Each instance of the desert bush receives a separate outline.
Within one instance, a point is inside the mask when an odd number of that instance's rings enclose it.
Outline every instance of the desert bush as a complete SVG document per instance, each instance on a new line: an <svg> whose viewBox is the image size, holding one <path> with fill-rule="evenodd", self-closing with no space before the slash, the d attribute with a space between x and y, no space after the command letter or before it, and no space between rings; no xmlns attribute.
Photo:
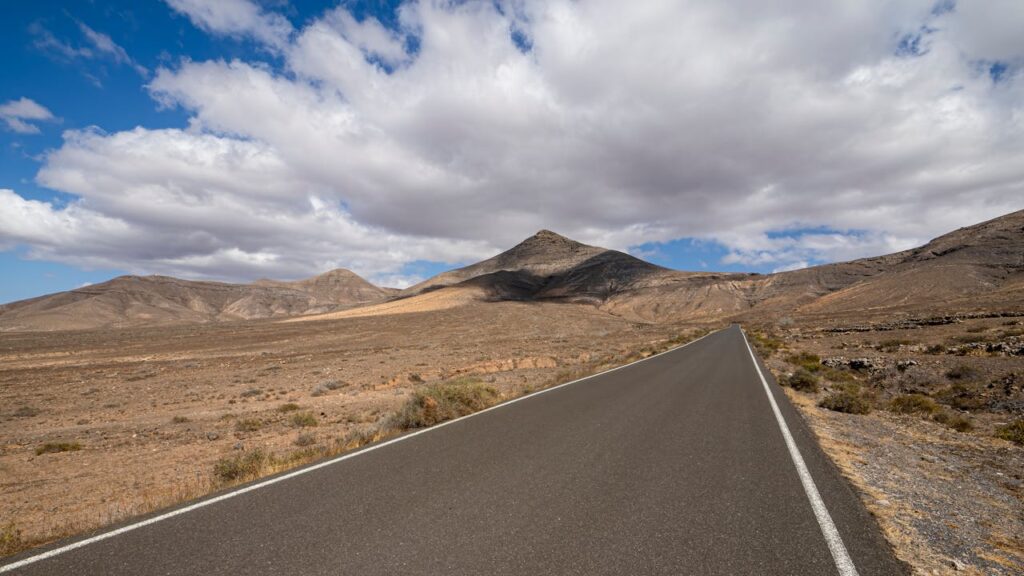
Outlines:
<svg viewBox="0 0 1024 576"><path fill-rule="evenodd" d="M296 411L300 409L299 405L295 403L285 403L278 407L278 411L284 413L292 412Z"/></svg>
<svg viewBox="0 0 1024 576"><path fill-rule="evenodd" d="M338 380L325 380L315 387L311 393L312 396L317 397L325 395L329 392L337 390L344 386L344 383Z"/></svg>
<svg viewBox="0 0 1024 576"><path fill-rule="evenodd" d="M261 450L257 449L249 452L229 457L222 458L215 463L213 471L214 477L219 482L224 483L250 479L258 477L268 460L267 454Z"/></svg>
<svg viewBox="0 0 1024 576"><path fill-rule="evenodd" d="M834 411L852 414L866 414L870 412L872 407L869 399L855 386L847 386L830 393L819 402L818 406Z"/></svg>
<svg viewBox="0 0 1024 576"><path fill-rule="evenodd" d="M0 527L0 557L11 555L23 548L22 533L12 521Z"/></svg>
<svg viewBox="0 0 1024 576"><path fill-rule="evenodd" d="M254 418L240 419L236 423L235 429L239 432L254 432L259 430L263 426L263 422L261 420Z"/></svg>
<svg viewBox="0 0 1024 576"><path fill-rule="evenodd" d="M344 436L338 439L338 444L345 450L354 449L369 443L377 441L389 435L389 432L380 426L374 426L369 428L360 428L351 430Z"/></svg>
<svg viewBox="0 0 1024 576"><path fill-rule="evenodd" d="M18 408L14 413L14 417L25 418L32 417L36 416L40 414L40 410L32 406L25 405Z"/></svg>
<svg viewBox="0 0 1024 576"><path fill-rule="evenodd" d="M825 366L823 364L818 372L819 375L832 382L845 384L857 382L855 376L847 370Z"/></svg>
<svg viewBox="0 0 1024 576"><path fill-rule="evenodd" d="M61 442L57 443L46 443L38 447L35 451L36 455L41 455L51 453L56 453L78 451L82 448L81 444L77 442Z"/></svg>
<svg viewBox="0 0 1024 576"><path fill-rule="evenodd" d="M295 413L291 418L291 423L297 427L313 427L318 425L318 422L315 416L310 412Z"/></svg>
<svg viewBox="0 0 1024 576"><path fill-rule="evenodd" d="M175 424L178 424L185 423L189 422L189 418L186 417L181 415L177 415L172 418L171 422Z"/></svg>
<svg viewBox="0 0 1024 576"><path fill-rule="evenodd" d="M812 373L820 371L823 367L819 356L811 353L801 352L802 353L789 355L786 360L790 363Z"/></svg>
<svg viewBox="0 0 1024 576"><path fill-rule="evenodd" d="M903 346L912 344L911 340L903 339L888 339L878 343L875 347L878 351L890 353L898 351Z"/></svg>
<svg viewBox="0 0 1024 576"><path fill-rule="evenodd" d="M943 390L937 394L940 401L954 408L961 410L979 410L985 407L986 403L979 390L972 388L961 383L956 383L948 388Z"/></svg>
<svg viewBox="0 0 1024 576"><path fill-rule="evenodd" d="M934 421L945 425L959 432L968 432L974 428L973 423L968 417L959 414L955 414L945 411L940 411L932 416Z"/></svg>
<svg viewBox="0 0 1024 576"><path fill-rule="evenodd" d="M949 338L948 341L955 344L969 344L986 342L990 340L989 336L982 334L966 334Z"/></svg>
<svg viewBox="0 0 1024 576"><path fill-rule="evenodd" d="M938 411L939 407L932 398L922 394L906 394L895 397L891 402L891 409L895 412L903 414L932 414Z"/></svg>
<svg viewBox="0 0 1024 576"><path fill-rule="evenodd" d="M751 334L751 342L754 347L762 358L767 359L775 352L779 350L783 345L782 341L769 335L756 332Z"/></svg>
<svg viewBox="0 0 1024 576"><path fill-rule="evenodd" d="M314 434L308 433L300 433L294 442L295 446L304 447L310 446L316 444L316 438Z"/></svg>
<svg viewBox="0 0 1024 576"><path fill-rule="evenodd" d="M782 384L797 390L807 392L818 392L818 377L812 373L800 367L792 374L784 378Z"/></svg>
<svg viewBox="0 0 1024 576"><path fill-rule="evenodd" d="M470 414L496 404L501 399L497 389L474 379L461 379L445 383L426 386L416 391L394 417L392 423L395 428L404 429L427 427L451 419Z"/></svg>
<svg viewBox="0 0 1024 576"><path fill-rule="evenodd" d="M966 364L961 363L955 366L946 372L945 376L952 380L967 380L975 378L978 374L978 371L974 368Z"/></svg>
<svg viewBox="0 0 1024 576"><path fill-rule="evenodd" d="M995 436L1024 446L1024 418L1020 418L1005 425L997 427Z"/></svg>
<svg viewBox="0 0 1024 576"><path fill-rule="evenodd" d="M252 388L244 391L239 395L244 398L248 398L258 396L262 394L262 390L258 388Z"/></svg>

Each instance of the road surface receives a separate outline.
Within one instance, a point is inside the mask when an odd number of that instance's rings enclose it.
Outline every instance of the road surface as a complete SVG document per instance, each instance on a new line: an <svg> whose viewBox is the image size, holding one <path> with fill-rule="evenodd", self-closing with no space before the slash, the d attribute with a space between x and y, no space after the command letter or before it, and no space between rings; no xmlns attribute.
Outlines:
<svg viewBox="0 0 1024 576"><path fill-rule="evenodd" d="M172 517L157 516L144 526L124 525L123 532L67 550L75 539L7 560L3 572L31 575L397 575L669 575L692 574L880 575L904 573L855 494L816 445L805 425L774 383L763 384L739 327L731 327L681 348L613 371L554 389L320 467L207 504L199 503ZM809 490L821 494L816 510ZM796 460L805 462L804 478Z"/></svg>

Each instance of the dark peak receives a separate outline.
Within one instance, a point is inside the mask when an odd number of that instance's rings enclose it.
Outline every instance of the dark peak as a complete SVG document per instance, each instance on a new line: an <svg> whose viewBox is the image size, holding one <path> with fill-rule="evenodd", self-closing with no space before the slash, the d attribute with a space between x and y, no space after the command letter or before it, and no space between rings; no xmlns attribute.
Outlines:
<svg viewBox="0 0 1024 576"><path fill-rule="evenodd" d="M565 237L547 229L542 229L533 235L533 238L539 239L558 240L571 240Z"/></svg>
<svg viewBox="0 0 1024 576"><path fill-rule="evenodd" d="M520 246L542 245L545 246L570 245L580 245L581 243L546 229L543 229L521 242Z"/></svg>

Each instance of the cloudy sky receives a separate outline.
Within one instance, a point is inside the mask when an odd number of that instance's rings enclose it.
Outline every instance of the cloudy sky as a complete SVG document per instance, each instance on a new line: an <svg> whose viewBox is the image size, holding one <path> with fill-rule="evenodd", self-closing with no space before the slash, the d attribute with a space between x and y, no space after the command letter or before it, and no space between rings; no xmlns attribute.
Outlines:
<svg viewBox="0 0 1024 576"><path fill-rule="evenodd" d="M544 227L590 243L626 250L672 268L773 271L901 250L953 229L1024 207L1024 4L1020 0L954 1L881 0L685 1L548 0L303 2L283 0L170 0L146 2L9 3L0 28L0 257L0 302L66 289L127 272L245 281L261 277L299 278L343 266L379 283L401 286L457 264L488 257Z"/></svg>

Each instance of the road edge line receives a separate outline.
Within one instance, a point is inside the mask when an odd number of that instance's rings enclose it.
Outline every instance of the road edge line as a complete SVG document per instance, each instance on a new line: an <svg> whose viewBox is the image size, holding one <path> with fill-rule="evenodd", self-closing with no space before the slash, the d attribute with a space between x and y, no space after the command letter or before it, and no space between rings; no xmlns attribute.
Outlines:
<svg viewBox="0 0 1024 576"><path fill-rule="evenodd" d="M826 507L769 386L764 376L744 331L740 328L747 349L767 396L791 457L820 528L829 548L836 566L841 576L860 576Z"/></svg>
<svg viewBox="0 0 1024 576"><path fill-rule="evenodd" d="M574 384L626 368L684 348L707 337L727 329L722 328L659 353L616 367L518 397L470 414L425 428L376 444L255 483L159 515L81 540L4 565L0 565L0 573L8 572L101 541L180 515L323 468L355 457L444 427L494 410Z"/></svg>

